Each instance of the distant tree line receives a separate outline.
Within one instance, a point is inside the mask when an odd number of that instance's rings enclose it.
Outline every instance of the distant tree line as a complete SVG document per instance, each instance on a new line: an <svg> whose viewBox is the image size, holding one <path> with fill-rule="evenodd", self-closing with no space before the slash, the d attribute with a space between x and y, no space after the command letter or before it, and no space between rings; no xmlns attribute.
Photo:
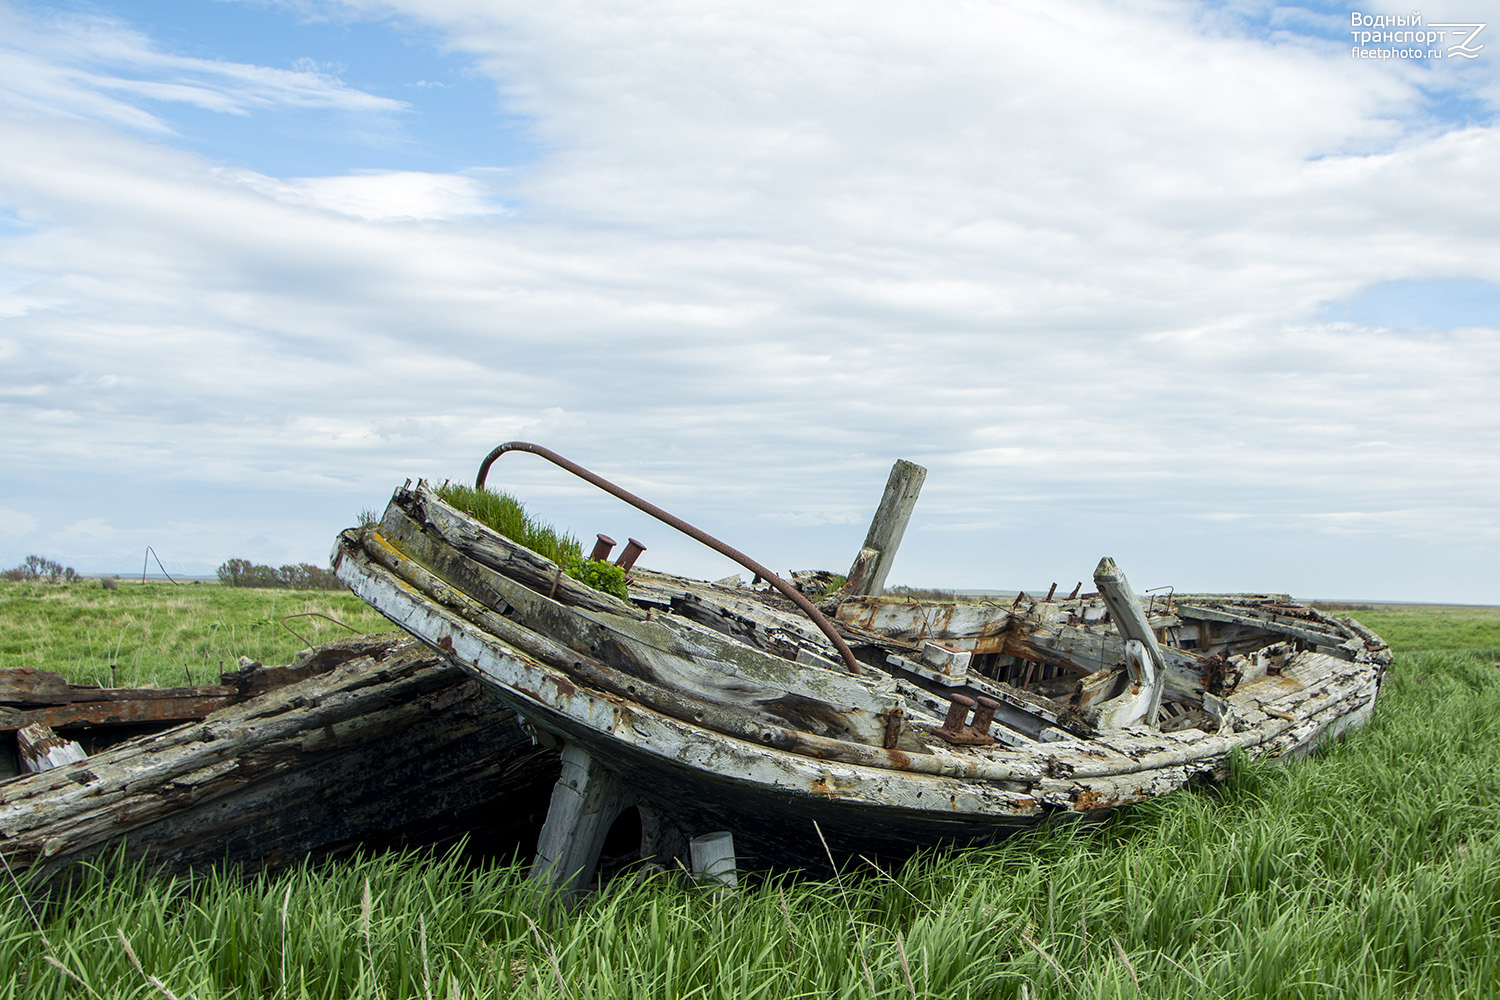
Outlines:
<svg viewBox="0 0 1500 1000"><path fill-rule="evenodd" d="M305 563L284 565L279 568L256 564L244 559L232 558L223 563L216 571L220 583L227 586L263 588L343 590L345 586L331 570Z"/></svg>
<svg viewBox="0 0 1500 1000"><path fill-rule="evenodd" d="M28 555L19 566L0 572L0 579L8 581L37 581L44 580L50 583L71 582L78 578L77 572L71 567L64 567L56 561L35 555Z"/></svg>

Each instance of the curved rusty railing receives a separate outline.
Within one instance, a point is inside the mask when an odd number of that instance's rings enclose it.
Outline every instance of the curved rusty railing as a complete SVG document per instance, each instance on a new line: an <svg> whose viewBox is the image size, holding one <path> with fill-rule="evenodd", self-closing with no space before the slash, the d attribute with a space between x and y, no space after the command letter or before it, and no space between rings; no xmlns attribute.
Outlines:
<svg viewBox="0 0 1500 1000"><path fill-rule="evenodd" d="M476 477L476 489L483 489L491 465L502 455L511 451L521 451L538 455L663 522L736 562L766 581L795 603L835 646L850 673L860 676L863 672L848 645L816 607L800 592L776 574L750 557L686 522L546 448L532 443L515 441L499 445L483 460Z"/></svg>

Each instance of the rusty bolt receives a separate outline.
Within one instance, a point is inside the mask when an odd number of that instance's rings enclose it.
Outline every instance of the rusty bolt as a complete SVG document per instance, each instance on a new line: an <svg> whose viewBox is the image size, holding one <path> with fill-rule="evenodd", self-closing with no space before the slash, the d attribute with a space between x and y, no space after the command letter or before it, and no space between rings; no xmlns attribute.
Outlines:
<svg viewBox="0 0 1500 1000"><path fill-rule="evenodd" d="M626 546L615 564L627 572L631 570L640 554L646 550L646 546L634 538L628 538Z"/></svg>
<svg viewBox="0 0 1500 1000"><path fill-rule="evenodd" d="M616 542L608 536L601 533L596 536L597 540L589 558L593 561L602 561L607 559Z"/></svg>

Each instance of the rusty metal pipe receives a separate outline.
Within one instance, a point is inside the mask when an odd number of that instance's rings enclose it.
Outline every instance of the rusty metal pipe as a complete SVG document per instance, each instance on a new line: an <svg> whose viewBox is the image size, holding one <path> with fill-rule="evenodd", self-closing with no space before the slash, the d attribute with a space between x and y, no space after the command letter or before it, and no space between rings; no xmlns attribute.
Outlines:
<svg viewBox="0 0 1500 1000"><path fill-rule="evenodd" d="M845 665L852 674L861 675L863 671L848 645L827 620L807 598L779 576L746 555L682 520L544 447L526 442L514 441L499 445L483 460L476 477L476 489L483 489L490 466L502 455L511 451L522 451L538 455L663 522L736 562L767 581L802 610L836 647Z"/></svg>

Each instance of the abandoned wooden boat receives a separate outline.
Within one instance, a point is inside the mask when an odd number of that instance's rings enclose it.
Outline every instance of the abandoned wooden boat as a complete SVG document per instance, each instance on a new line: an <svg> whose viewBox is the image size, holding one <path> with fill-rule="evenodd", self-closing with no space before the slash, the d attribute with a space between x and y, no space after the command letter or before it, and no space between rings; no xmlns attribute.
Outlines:
<svg viewBox="0 0 1500 1000"><path fill-rule="evenodd" d="M637 806L645 853L680 856L687 837L731 830L739 853L757 861L809 863L831 853L902 853L943 841L973 842L1060 812L1090 815L1222 775L1231 750L1277 754L1304 750L1368 717L1390 657L1384 642L1359 624L1275 597L1174 595L1141 602L1111 559L1096 570L1097 594L965 603L924 602L842 592L825 601L832 623L768 569L708 538L756 573L754 585L713 584L633 569L627 602L593 590L564 574L560 567L455 509L422 483L398 489L379 524L343 532L334 551L334 569L354 591L393 621L483 681L535 731L562 746L563 762L533 872L573 889L587 884L614 817ZM480 471L508 449L539 454L678 527L696 530L539 446L514 443L497 448ZM894 474L881 511L911 506L916 494ZM868 544L855 568L879 562L879 546Z"/></svg>
<svg viewBox="0 0 1500 1000"><path fill-rule="evenodd" d="M156 874L174 874L226 864L250 873L363 849L446 844L468 836L471 849L509 851L533 841L561 763L556 752L534 746L509 710L501 710L484 686L413 639L399 632L341 640L311 649L292 665L251 670L238 679L248 696L165 731L130 739L61 766L0 782L0 857L14 873L29 872L32 888L60 884L72 876L80 863L119 853ZM70 725L77 715L55 712Z"/></svg>

